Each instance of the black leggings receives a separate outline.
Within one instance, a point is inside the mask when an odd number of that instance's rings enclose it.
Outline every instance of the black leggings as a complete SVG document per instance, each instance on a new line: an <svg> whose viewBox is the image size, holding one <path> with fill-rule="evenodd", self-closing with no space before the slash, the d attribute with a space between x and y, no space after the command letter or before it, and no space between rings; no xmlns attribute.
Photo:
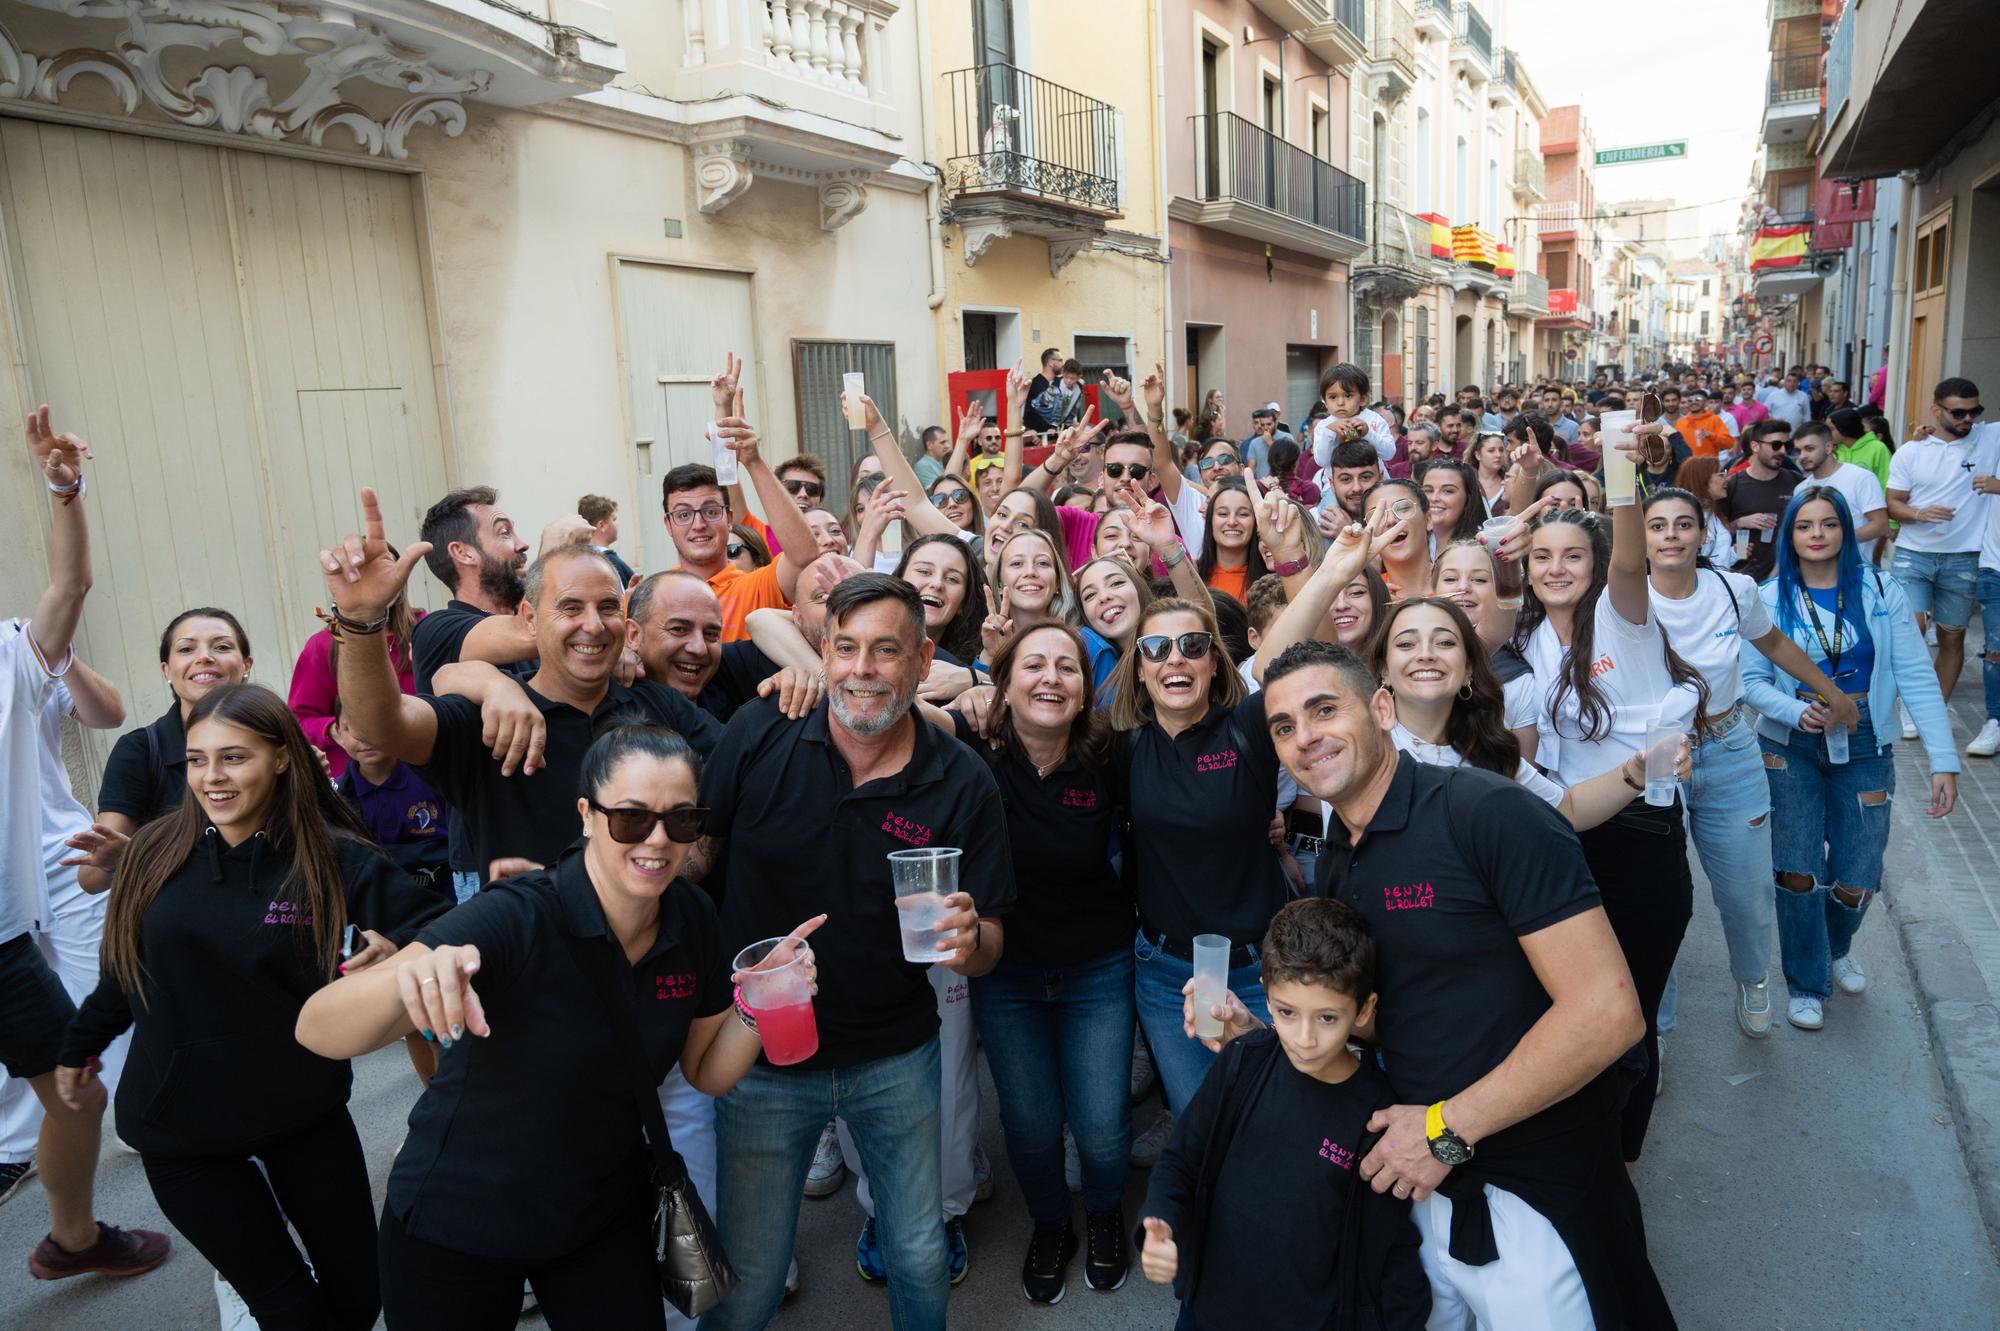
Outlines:
<svg viewBox="0 0 2000 1331"><path fill-rule="evenodd" d="M295 1134L242 1155L185 1157L141 1155L154 1197L169 1222L218 1270L245 1302L263 1331L368 1331L380 1309L373 1206L365 1158L350 1116L344 1107ZM287 1231L288 1220L306 1246L304 1259Z"/></svg>
<svg viewBox="0 0 2000 1331"><path fill-rule="evenodd" d="M1646 1026L1645 1038L1630 1054L1634 1068L1644 1067L1623 1106L1620 1129L1623 1157L1628 1163L1640 1158L1658 1088L1657 1018L1664 991L1692 913L1693 890L1681 807L1655 808L1636 800L1612 820L1581 834L1580 839L1609 920L1629 967Z"/></svg>
<svg viewBox="0 0 2000 1331"><path fill-rule="evenodd" d="M551 1331L663 1331L665 1304L652 1259L650 1194L641 1192L630 1205L606 1207L613 1219L597 1234L561 1257L537 1261L485 1257L436 1245L407 1235L402 1218L385 1206L380 1224L380 1266L387 1327L392 1331L512 1331L522 1310L524 1281L533 1287L542 1315ZM496 1205L520 1205L520 1199L496 1199Z"/></svg>

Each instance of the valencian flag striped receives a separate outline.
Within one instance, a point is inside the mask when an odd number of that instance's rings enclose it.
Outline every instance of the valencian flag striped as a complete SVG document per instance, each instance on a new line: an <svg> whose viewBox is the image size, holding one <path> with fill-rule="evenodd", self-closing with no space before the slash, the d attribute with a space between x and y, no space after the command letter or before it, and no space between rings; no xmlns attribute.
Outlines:
<svg viewBox="0 0 2000 1331"><path fill-rule="evenodd" d="M1448 219L1438 214L1419 215L1421 220L1429 224L1430 232L1430 257L1449 262L1453 258L1452 229Z"/></svg>
<svg viewBox="0 0 2000 1331"><path fill-rule="evenodd" d="M1810 225L1761 226L1749 250L1751 271L1795 267L1804 263L1807 255Z"/></svg>
<svg viewBox="0 0 2000 1331"><path fill-rule="evenodd" d="M1452 229L1452 256L1453 262L1493 269L1497 266L1498 259L1496 242L1492 238L1475 226L1463 225Z"/></svg>

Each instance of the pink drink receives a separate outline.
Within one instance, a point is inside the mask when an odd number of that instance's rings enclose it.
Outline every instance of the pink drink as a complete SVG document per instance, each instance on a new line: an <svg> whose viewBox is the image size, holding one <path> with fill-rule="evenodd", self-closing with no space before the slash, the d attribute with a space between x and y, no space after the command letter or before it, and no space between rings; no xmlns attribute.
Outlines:
<svg viewBox="0 0 2000 1331"><path fill-rule="evenodd" d="M766 1057L772 1065L788 1065L798 1063L812 1057L819 1048L814 1013L810 1000L772 1008L753 1008Z"/></svg>

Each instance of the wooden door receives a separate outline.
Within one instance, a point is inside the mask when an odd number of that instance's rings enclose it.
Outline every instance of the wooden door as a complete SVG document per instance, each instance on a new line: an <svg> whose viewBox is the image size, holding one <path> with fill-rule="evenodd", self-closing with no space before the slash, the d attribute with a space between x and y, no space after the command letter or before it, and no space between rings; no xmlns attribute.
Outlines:
<svg viewBox="0 0 2000 1331"><path fill-rule="evenodd" d="M1919 224L1912 253L1909 285L1913 297L1908 366L1900 409L1901 420L1891 419L1907 439L1930 420L1928 410L1936 384L1943 376L1943 345L1952 235L1949 207Z"/></svg>

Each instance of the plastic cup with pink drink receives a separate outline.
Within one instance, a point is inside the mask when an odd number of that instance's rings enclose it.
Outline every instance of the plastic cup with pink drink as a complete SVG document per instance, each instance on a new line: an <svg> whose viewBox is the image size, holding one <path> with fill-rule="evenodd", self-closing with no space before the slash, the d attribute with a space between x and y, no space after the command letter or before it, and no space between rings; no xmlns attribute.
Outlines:
<svg viewBox="0 0 2000 1331"><path fill-rule="evenodd" d="M737 954L732 969L741 975L742 999L755 1018L767 1060L774 1065L795 1064L813 1056L819 1048L810 982L805 965L808 947L798 936L770 938L750 945Z"/></svg>

